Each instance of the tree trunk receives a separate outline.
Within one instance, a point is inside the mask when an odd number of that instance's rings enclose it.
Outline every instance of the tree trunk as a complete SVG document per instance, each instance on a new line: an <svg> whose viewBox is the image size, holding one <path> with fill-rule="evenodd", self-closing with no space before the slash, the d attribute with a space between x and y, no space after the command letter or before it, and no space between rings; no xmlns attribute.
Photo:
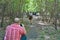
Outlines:
<svg viewBox="0 0 60 40"><path fill-rule="evenodd" d="M57 0L55 0L54 7L55 13L54 11L55 15L55 21L54 22L55 28L57 31L57 5L58 7L57 3L58 4Z"/></svg>
<svg viewBox="0 0 60 40"><path fill-rule="evenodd" d="M5 5L6 4L3 5L2 16L1 27L3 27L4 17L5 7L6 9Z"/></svg>

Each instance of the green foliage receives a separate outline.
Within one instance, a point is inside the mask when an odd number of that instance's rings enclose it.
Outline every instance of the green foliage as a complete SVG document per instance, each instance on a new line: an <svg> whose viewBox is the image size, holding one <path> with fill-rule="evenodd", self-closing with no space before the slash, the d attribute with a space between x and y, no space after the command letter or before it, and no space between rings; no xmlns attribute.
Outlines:
<svg viewBox="0 0 60 40"><path fill-rule="evenodd" d="M16 13L20 11L21 12L29 12L27 11L31 12L30 11L32 12L43 11L44 8L46 10L51 14L52 11L55 6L54 5L55 0L49 0L45 1L47 0L0 0L0 3L6 3L6 1L8 2L8 9L14 11L14 13ZM60 4L59 0L58 1L58 7L60 7L59 4ZM59 13L60 8L57 8L58 10ZM46 8L47 6L47 10Z"/></svg>

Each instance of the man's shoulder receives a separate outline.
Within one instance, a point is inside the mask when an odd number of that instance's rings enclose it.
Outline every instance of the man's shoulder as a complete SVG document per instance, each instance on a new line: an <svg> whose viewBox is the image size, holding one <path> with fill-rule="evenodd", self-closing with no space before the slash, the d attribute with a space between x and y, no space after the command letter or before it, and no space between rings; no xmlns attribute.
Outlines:
<svg viewBox="0 0 60 40"><path fill-rule="evenodd" d="M13 24L11 24L6 27L8 28L12 28L13 26Z"/></svg>

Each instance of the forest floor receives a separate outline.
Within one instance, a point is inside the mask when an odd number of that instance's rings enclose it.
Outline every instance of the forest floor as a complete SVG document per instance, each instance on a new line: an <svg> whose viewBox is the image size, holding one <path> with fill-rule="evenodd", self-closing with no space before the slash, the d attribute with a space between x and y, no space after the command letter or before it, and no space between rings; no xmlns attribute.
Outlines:
<svg viewBox="0 0 60 40"><path fill-rule="evenodd" d="M54 26L52 25L47 24L49 25L47 25L43 23L36 20L33 20L32 24L31 25L28 19L24 19L24 24L26 25L27 35L26 33L27 37L27 40L60 40L60 27L58 27L58 30L55 30ZM2 40L5 33L5 31L2 27L2 30L0 27L0 40Z"/></svg>

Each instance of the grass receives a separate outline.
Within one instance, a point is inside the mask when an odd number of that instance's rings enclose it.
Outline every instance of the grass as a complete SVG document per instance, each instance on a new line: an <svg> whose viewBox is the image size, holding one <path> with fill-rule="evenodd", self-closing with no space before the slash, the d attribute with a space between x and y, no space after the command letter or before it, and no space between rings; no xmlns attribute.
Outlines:
<svg viewBox="0 0 60 40"><path fill-rule="evenodd" d="M50 37L49 40L60 40L60 29L59 30L56 30L48 27L48 29L45 29L40 31L40 39L39 40L41 40L44 39L45 40L44 36L49 36ZM41 36L42 35L42 36ZM42 37L42 38L41 37ZM47 39L46 39L47 40Z"/></svg>
<svg viewBox="0 0 60 40"><path fill-rule="evenodd" d="M3 30L2 28L0 31L0 40L2 40L4 36L5 32L4 28Z"/></svg>
<svg viewBox="0 0 60 40"><path fill-rule="evenodd" d="M57 30L51 29L48 27L48 29L40 30L39 33L40 34L38 39L37 37L36 40L45 40L45 37L43 36L47 35L51 38L48 40L60 40L60 29L56 31ZM4 35L5 31L6 30L2 29L0 31L0 40L2 40ZM29 29L28 27L27 29Z"/></svg>

